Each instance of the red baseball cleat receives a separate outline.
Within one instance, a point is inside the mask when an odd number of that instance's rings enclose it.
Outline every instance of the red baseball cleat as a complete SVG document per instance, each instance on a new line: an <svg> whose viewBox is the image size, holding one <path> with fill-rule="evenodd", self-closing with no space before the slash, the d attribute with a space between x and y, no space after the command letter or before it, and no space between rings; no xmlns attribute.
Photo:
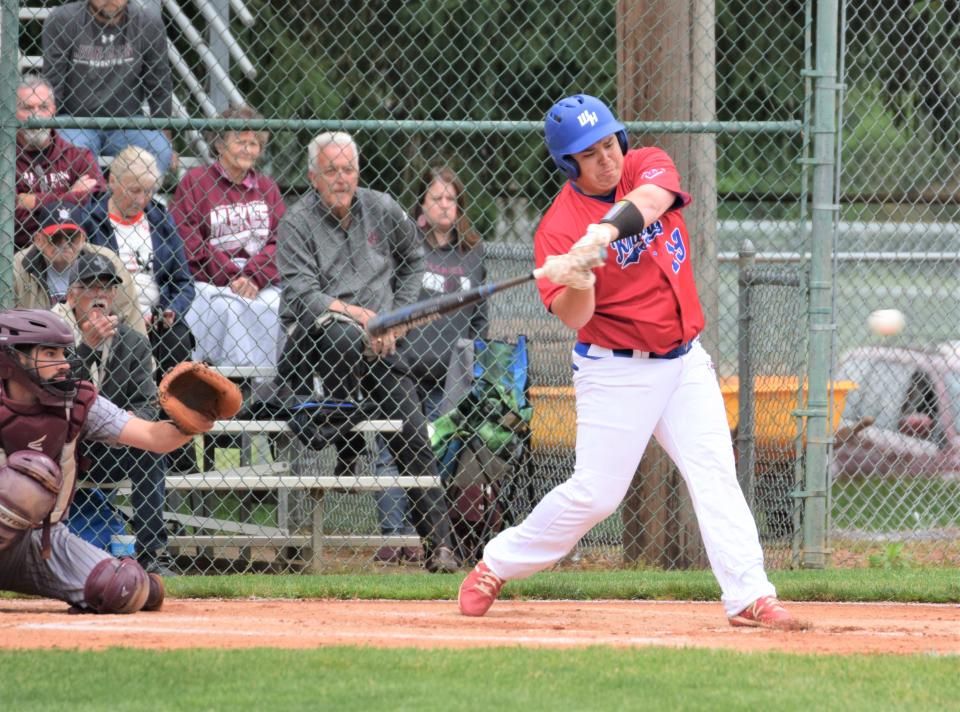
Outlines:
<svg viewBox="0 0 960 712"><path fill-rule="evenodd" d="M794 618L775 596L765 596L758 599L739 613L728 618L730 626L741 627L758 627L782 630L801 630L810 626Z"/></svg>
<svg viewBox="0 0 960 712"><path fill-rule="evenodd" d="M468 616L483 616L493 604L505 582L494 574L485 563L481 560L464 580L459 590L458 601L461 613Z"/></svg>

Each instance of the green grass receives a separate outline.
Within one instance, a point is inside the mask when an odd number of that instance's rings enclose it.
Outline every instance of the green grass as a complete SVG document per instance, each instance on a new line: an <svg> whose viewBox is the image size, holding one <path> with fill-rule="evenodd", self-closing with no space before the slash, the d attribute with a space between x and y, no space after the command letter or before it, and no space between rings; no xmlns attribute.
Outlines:
<svg viewBox="0 0 960 712"><path fill-rule="evenodd" d="M565 650L504 649L436 650L333 647L308 650L277 649L150 651L118 648L100 652L60 651L0 651L0 695L5 709L27 712L65 705L70 710L224 710L266 709L393 710L650 710L839 710L954 709L960 696L960 658L953 656L817 656L701 650L588 648ZM403 574L182 577L166 580L172 597L390 599L453 599L462 575ZM770 572L782 599L820 601L918 601L960 603L960 580L955 569L877 569ZM597 599L674 599L717 600L720 592L710 572L616 571L550 571L506 585L502 598Z"/></svg>
<svg viewBox="0 0 960 712"><path fill-rule="evenodd" d="M168 594L175 597L388 599L403 600L454 599L463 574L442 575L419 573L402 574L328 575L300 575L276 576L251 574L208 577L178 577L167 581ZM882 601L960 603L960 577L953 568L911 568L894 570L866 569L836 569L817 571L775 571L768 574L784 600L821 601ZM528 579L510 582L503 590L501 598L660 600L719 600L720 592L714 576L708 571L671 572L648 570L542 572Z"/></svg>
<svg viewBox="0 0 960 712"><path fill-rule="evenodd" d="M428 574L417 571L408 573L320 575L277 575L243 574L215 576L182 576L165 580L168 596L176 598L266 598L428 600L453 600L464 574ZM960 603L960 579L955 568L928 568L913 567L898 569L840 569L768 572L782 600L837 602L842 601ZM719 600L720 590L713 575L707 571L618 570L614 571L564 571L544 572L527 579L510 582L501 593L501 599L621 600ZM15 598L16 594L0 591L0 598Z"/></svg>
<svg viewBox="0 0 960 712"><path fill-rule="evenodd" d="M116 649L99 652L0 652L0 686L3 690L4 708L24 712L65 707L71 710L286 710L290 709L359 710L551 710L779 710L927 710L955 708L960 695L960 661L956 658L873 656L805 656L697 650L591 648L574 650L478 649L461 651L337 647L311 650L151 651Z"/></svg>

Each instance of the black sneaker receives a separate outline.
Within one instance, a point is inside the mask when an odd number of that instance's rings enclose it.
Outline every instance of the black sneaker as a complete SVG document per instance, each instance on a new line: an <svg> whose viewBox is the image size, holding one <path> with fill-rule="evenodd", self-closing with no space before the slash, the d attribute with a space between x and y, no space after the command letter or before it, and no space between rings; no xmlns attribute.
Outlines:
<svg viewBox="0 0 960 712"><path fill-rule="evenodd" d="M174 577L179 575L175 568L173 560L169 553L165 550L160 550L141 556L138 560L142 567L148 574L152 573L164 577Z"/></svg>
<svg viewBox="0 0 960 712"><path fill-rule="evenodd" d="M433 573L454 573L460 570L460 565L452 551L449 547L441 546L427 554L425 565L426 569Z"/></svg>

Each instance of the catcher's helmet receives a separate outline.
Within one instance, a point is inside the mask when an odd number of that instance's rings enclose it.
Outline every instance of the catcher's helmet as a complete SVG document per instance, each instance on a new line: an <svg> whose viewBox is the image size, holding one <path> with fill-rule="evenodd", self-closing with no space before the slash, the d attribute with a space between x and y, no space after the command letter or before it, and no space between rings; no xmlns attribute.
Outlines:
<svg viewBox="0 0 960 712"><path fill-rule="evenodd" d="M625 126L617 120L606 104L595 97L583 94L578 94L559 100L546 114L544 128L545 138L548 150L556 166L572 180L576 180L580 174L579 165L570 155L585 149L609 135L615 134L624 154L628 151L627 135Z"/></svg>
<svg viewBox="0 0 960 712"><path fill-rule="evenodd" d="M71 406L77 392L77 382L71 371L63 379L40 380L36 369L25 366L14 350L39 345L71 349L75 343L73 331L64 319L50 311L39 309L14 309L0 312L0 378L16 380L35 394L42 405Z"/></svg>

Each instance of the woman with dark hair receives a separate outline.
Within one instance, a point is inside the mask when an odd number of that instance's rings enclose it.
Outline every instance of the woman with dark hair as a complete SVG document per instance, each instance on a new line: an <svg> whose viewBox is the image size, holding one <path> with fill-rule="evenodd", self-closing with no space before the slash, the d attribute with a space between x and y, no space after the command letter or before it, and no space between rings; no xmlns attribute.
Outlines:
<svg viewBox="0 0 960 712"><path fill-rule="evenodd" d="M418 200L411 214L425 237L426 260L420 299L469 289L485 281L484 248L481 238L472 226L466 213L466 197L463 185L456 173L448 166L428 167L421 180L417 192ZM459 339L485 338L488 327L488 313L486 300L470 308L459 310L409 333L406 337L411 351L412 368L418 380L429 391L441 391L452 352Z"/></svg>
<svg viewBox="0 0 960 712"><path fill-rule="evenodd" d="M417 201L411 214L425 238L425 267L420 299L466 290L486 281L483 241L471 224L466 212L467 201L463 184L452 167L441 165L427 168L417 187ZM406 334L407 345L405 353L421 394L428 422L438 418L444 395L444 385L452 354L459 340L486 338L488 329L488 311L485 301L470 308L461 309ZM406 518L407 504L403 488L388 488L377 495L383 535L409 534L412 530ZM377 561L390 562L417 558L417 552L384 546L376 554ZM379 476L388 478L398 474L388 450L381 446L375 469Z"/></svg>
<svg viewBox="0 0 960 712"><path fill-rule="evenodd" d="M278 315L279 301L279 276L275 261L277 225L285 210L279 188L273 180L254 169L268 139L267 132L229 129L207 135L208 140L218 160L210 166L195 168L186 173L175 191L170 210L184 244L187 259L196 284L196 298L186 316L196 340L195 358L221 366L274 366L280 330ZM219 115L224 119L262 119L261 115L249 107L228 109Z"/></svg>

